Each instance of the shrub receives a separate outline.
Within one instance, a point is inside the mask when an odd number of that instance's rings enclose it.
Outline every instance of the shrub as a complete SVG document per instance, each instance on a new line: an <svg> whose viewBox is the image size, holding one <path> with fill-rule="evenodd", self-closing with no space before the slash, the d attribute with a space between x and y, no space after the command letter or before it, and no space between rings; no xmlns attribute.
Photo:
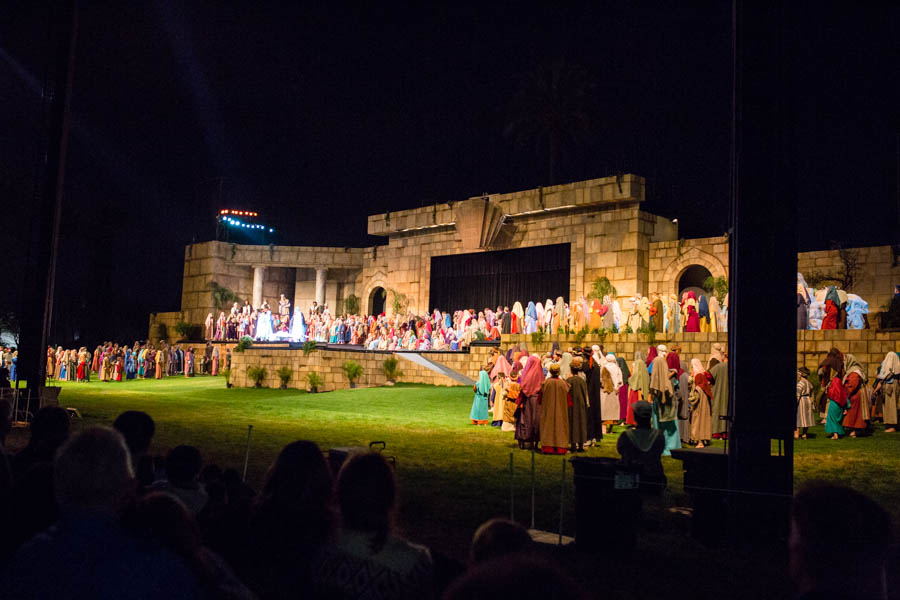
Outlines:
<svg viewBox="0 0 900 600"><path fill-rule="evenodd" d="M167 327L165 323L158 323L156 327L156 336L157 340L168 340L168 331Z"/></svg>
<svg viewBox="0 0 900 600"><path fill-rule="evenodd" d="M590 299L595 299L602 300L606 295L613 299L617 294L617 290L606 276L595 279L591 284L591 290L587 297Z"/></svg>
<svg viewBox="0 0 900 600"><path fill-rule="evenodd" d="M293 374L291 368L287 366L281 366L276 372L276 374L279 378L281 382L281 388L284 390L291 379Z"/></svg>
<svg viewBox="0 0 900 600"><path fill-rule="evenodd" d="M302 350L305 356L307 356L316 349L316 342L312 340L307 340L302 346Z"/></svg>
<svg viewBox="0 0 900 600"><path fill-rule="evenodd" d="M183 339L189 339L193 325L183 320L176 323L175 328L176 333Z"/></svg>
<svg viewBox="0 0 900 600"><path fill-rule="evenodd" d="M723 302L724 298L728 292L728 279L722 276L717 278L710 276L705 279L702 286L705 291L709 294L714 294L719 302Z"/></svg>
<svg viewBox="0 0 900 600"><path fill-rule="evenodd" d="M353 294L350 294L344 301L345 310L347 314L351 315L355 315L359 313L360 303L360 298Z"/></svg>
<svg viewBox="0 0 900 600"><path fill-rule="evenodd" d="M576 332L574 336L577 344L580 345L589 332L589 327L590 326L586 325Z"/></svg>
<svg viewBox="0 0 900 600"><path fill-rule="evenodd" d="M313 393L317 393L319 388L324 382L321 376L315 371L311 371L306 374L305 379L309 388L309 391Z"/></svg>
<svg viewBox="0 0 900 600"><path fill-rule="evenodd" d="M635 333L630 325L626 325L624 332L626 334L628 334Z"/></svg>
<svg viewBox="0 0 900 600"><path fill-rule="evenodd" d="M352 387L356 380L360 378L364 372L363 366L357 362L352 360L348 360L343 363L342 368Z"/></svg>
<svg viewBox="0 0 900 600"><path fill-rule="evenodd" d="M242 353L247 349L253 346L253 339L249 336L243 336L239 341L235 347L233 352Z"/></svg>
<svg viewBox="0 0 900 600"><path fill-rule="evenodd" d="M247 375L249 380L254 381L255 387L259 388L266 377L267 371L264 367L248 366L247 369Z"/></svg>
<svg viewBox="0 0 900 600"><path fill-rule="evenodd" d="M543 342L545 335L543 331L539 330L531 334L531 340L533 344L539 344Z"/></svg>
<svg viewBox="0 0 900 600"><path fill-rule="evenodd" d="M644 334L647 336L647 340L650 345L653 345L655 342L656 327L651 323L650 324L643 326L638 329L638 334Z"/></svg>
<svg viewBox="0 0 900 600"><path fill-rule="evenodd" d="M403 376L403 372L398 368L399 360L394 357L388 357L383 364L383 371L385 376L389 381L394 382Z"/></svg>

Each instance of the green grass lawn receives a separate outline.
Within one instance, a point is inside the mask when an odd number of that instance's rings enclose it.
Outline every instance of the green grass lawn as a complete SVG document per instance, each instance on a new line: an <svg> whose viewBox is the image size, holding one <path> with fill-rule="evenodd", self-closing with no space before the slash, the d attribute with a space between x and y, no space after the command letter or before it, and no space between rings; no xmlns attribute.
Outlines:
<svg viewBox="0 0 900 600"><path fill-rule="evenodd" d="M75 427L111 423L124 409L147 411L158 424L152 452L162 454L179 443L195 445L202 451L205 461L242 468L248 426L253 425L247 481L258 488L279 449L295 439L311 439L324 450L338 446L366 445L372 440L384 440L387 453L395 457L401 489L401 529L410 537L457 558L463 558L475 527L490 517L510 515L510 453L515 461L515 517L527 526L530 522L530 453L518 450L510 432L467 424L472 398L471 389L410 385L309 394L295 390L225 388L222 377L175 378L91 384L62 383L60 405L79 408L83 418ZM821 426L810 430L819 437L795 445L795 485L816 477L847 484L874 497L892 512L895 522L900 522L900 507L897 502L897 474L900 469L900 436L877 432L873 437L827 441ZM666 458L664 464L670 485L663 498L644 506L654 525L640 535L641 552L649 557L676 554L690 562L711 552L690 538L687 518L668 511L672 506L689 506L689 500L682 490L681 462ZM556 531L559 522L562 458L536 455L536 527ZM768 571L774 579L784 575L780 566L759 565L756 557L731 550L716 574L708 575L709 585L733 596L734 570ZM574 515L571 465L566 466L563 533L574 534ZM598 577L594 560L569 552L560 557L587 578ZM618 565L614 579L620 583L623 597L634 590L637 566ZM773 591L748 572L745 593L779 597L785 590ZM592 456L615 456L615 436L606 436L601 445L587 452ZM681 560L658 568L677 578Z"/></svg>

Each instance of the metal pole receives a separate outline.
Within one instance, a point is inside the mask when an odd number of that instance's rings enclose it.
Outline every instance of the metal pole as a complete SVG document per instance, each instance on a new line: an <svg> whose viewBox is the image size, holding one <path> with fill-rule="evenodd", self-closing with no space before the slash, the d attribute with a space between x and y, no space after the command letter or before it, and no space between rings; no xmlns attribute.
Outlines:
<svg viewBox="0 0 900 600"><path fill-rule="evenodd" d="M562 461L562 471L560 491L560 504L558 545L562 546L562 541L563 533L562 535L564 510L564 497L566 477L566 461L565 457Z"/></svg>
<svg viewBox="0 0 900 600"><path fill-rule="evenodd" d="M253 425L248 425L248 432L246 444L245 454L245 458L242 477L242 482L246 482L246 478L248 467L250 447L250 441L252 430Z"/></svg>
<svg viewBox="0 0 900 600"><path fill-rule="evenodd" d="M535 529L535 453L534 446L532 446L531 459L531 529Z"/></svg>
<svg viewBox="0 0 900 600"><path fill-rule="evenodd" d="M512 451L510 454L509 466L510 474L510 520L514 522L514 458L514 454Z"/></svg>

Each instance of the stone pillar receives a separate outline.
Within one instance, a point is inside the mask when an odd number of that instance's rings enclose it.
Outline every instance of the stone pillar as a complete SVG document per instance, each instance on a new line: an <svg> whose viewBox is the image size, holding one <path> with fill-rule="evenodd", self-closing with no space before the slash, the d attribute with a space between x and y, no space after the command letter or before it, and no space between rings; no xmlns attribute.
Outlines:
<svg viewBox="0 0 900 600"><path fill-rule="evenodd" d="M301 305L301 286L302 282L301 277L303 273L301 268L295 268L295 281L293 298L292 303L292 313L294 308L299 307L301 311L306 311L307 307Z"/></svg>
<svg viewBox="0 0 900 600"><path fill-rule="evenodd" d="M253 298L252 303L254 308L258 308L262 302L263 286L265 267L253 267L253 285L252 290Z"/></svg>
<svg viewBox="0 0 900 600"><path fill-rule="evenodd" d="M326 297L326 286L327 270L323 268L319 269L316 269L316 277L315 300L319 306L324 305Z"/></svg>

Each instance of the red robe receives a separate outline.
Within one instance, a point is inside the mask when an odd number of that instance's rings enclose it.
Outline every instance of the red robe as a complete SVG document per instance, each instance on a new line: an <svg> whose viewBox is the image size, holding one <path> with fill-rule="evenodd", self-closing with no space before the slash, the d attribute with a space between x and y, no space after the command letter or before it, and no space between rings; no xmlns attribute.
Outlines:
<svg viewBox="0 0 900 600"><path fill-rule="evenodd" d="M700 324L699 315L697 311L693 305L688 305L688 314L687 321L685 327L685 332L700 332Z"/></svg>
<svg viewBox="0 0 900 600"><path fill-rule="evenodd" d="M830 330L837 329L839 310L832 300L826 300L825 305L825 316L823 319L821 329L824 330Z"/></svg>
<svg viewBox="0 0 900 600"><path fill-rule="evenodd" d="M843 426L848 428L857 429L865 429L867 425L864 415L862 403L864 391L860 375L855 371L849 373L843 385L849 404L848 411L843 420Z"/></svg>

